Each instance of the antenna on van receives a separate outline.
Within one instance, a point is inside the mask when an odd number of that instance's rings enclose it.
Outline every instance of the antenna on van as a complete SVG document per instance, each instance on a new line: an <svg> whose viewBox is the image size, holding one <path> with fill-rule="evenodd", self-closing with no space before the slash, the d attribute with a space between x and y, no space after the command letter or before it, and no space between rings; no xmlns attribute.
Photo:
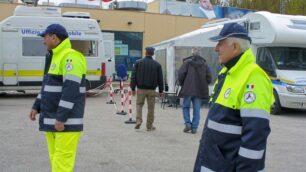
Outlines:
<svg viewBox="0 0 306 172"><path fill-rule="evenodd" d="M32 5L37 6L38 5L38 1L40 0L20 0L27 5Z"/></svg>

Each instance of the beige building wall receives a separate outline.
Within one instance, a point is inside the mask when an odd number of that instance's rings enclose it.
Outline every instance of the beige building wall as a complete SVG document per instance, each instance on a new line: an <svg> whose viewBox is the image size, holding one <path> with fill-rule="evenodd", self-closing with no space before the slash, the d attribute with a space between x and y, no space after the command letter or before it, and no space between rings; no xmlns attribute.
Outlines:
<svg viewBox="0 0 306 172"><path fill-rule="evenodd" d="M153 13L159 13L160 11L160 0L155 0L150 3L148 5L146 12Z"/></svg>
<svg viewBox="0 0 306 172"><path fill-rule="evenodd" d="M74 8L62 8L62 12L72 11L76 11L89 12L94 19L100 20L100 27L104 30L118 31L137 32L143 32L143 49L147 46L152 44L157 43L188 32L192 31L201 27L207 20L202 18L182 16L176 16L163 14L143 12L133 11L112 10L96 9ZM13 15L13 12L17 4L9 3L0 3L0 22L7 17Z"/></svg>

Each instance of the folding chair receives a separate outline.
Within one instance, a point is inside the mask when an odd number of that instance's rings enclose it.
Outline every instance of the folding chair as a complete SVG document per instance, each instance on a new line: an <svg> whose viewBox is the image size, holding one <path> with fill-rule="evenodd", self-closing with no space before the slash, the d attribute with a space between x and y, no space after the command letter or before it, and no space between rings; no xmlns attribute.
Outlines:
<svg viewBox="0 0 306 172"><path fill-rule="evenodd" d="M165 104L174 105L175 108L177 108L179 104L180 100L179 95L178 97L179 93L181 87L177 84L175 84L175 87L173 92L165 91L163 92L163 96L161 102L161 108L163 108L164 110Z"/></svg>

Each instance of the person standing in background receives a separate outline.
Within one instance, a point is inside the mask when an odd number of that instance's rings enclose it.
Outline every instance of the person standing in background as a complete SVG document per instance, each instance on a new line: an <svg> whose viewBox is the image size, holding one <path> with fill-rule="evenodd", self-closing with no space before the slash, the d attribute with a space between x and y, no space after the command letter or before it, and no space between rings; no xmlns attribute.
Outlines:
<svg viewBox="0 0 306 172"><path fill-rule="evenodd" d="M199 48L192 48L192 56L188 57L183 60L183 64L178 71L178 80L181 87L179 94L180 97L183 97L183 104L182 108L185 127L183 131L187 132L191 131L192 134L196 134L200 119L200 112L202 101L202 99L209 99L209 93L208 85L211 83L212 79L210 71L206 63L206 61L203 57L199 56ZM193 117L191 121L190 117L190 107L191 101L193 106Z"/></svg>
<svg viewBox="0 0 306 172"><path fill-rule="evenodd" d="M164 89L163 80L162 69L160 64L152 58L155 49L152 47L146 47L146 55L143 59L137 60L133 68L131 79L131 83L130 85L132 90L132 94L135 95L136 93L136 86L137 88L136 107L137 111L136 120L136 124L135 129L139 129L142 123L142 110L144 103L145 99L147 99L148 109L147 120L146 125L147 131L152 131L156 129L153 125L154 119L155 98L156 96L155 90L158 86L159 90L159 96L163 96L162 95Z"/></svg>

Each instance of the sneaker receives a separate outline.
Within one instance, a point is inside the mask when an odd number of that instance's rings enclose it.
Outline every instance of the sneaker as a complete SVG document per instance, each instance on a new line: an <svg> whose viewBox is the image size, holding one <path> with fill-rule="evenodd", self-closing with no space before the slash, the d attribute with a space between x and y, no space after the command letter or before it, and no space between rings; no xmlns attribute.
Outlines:
<svg viewBox="0 0 306 172"><path fill-rule="evenodd" d="M197 129L192 129L191 132L192 134L196 134L197 133Z"/></svg>
<svg viewBox="0 0 306 172"><path fill-rule="evenodd" d="M156 130L156 127L152 126L153 127L147 128L147 131L152 131Z"/></svg>
<svg viewBox="0 0 306 172"><path fill-rule="evenodd" d="M183 131L184 132L186 133L190 131L191 129L192 128L186 125Z"/></svg>
<svg viewBox="0 0 306 172"><path fill-rule="evenodd" d="M141 123L137 123L135 126L135 129L140 129Z"/></svg>

